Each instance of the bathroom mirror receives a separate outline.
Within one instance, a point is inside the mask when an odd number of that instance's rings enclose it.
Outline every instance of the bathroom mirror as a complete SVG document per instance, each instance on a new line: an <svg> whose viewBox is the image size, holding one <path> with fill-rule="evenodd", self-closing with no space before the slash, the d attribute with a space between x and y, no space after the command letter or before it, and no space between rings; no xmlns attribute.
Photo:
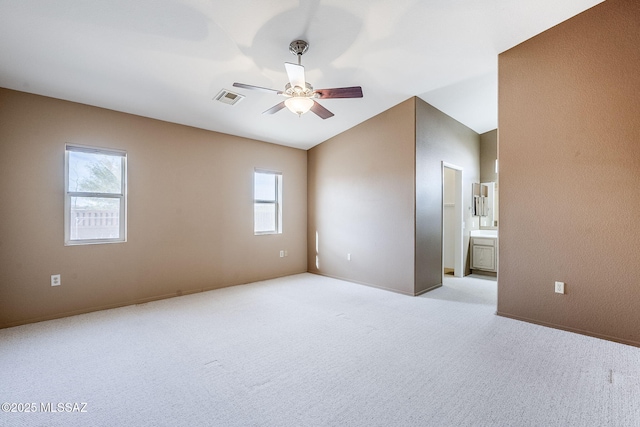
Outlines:
<svg viewBox="0 0 640 427"><path fill-rule="evenodd" d="M487 201L488 191L488 187L484 184L476 183L472 183L472 203L471 207L472 211L472 216L478 216L482 217L487 216L488 212L488 205Z"/></svg>
<svg viewBox="0 0 640 427"><path fill-rule="evenodd" d="M497 228L497 211L496 207L497 191L495 182L488 182L486 183L473 183L472 186L473 199L471 208L473 216L480 216L480 228L487 229Z"/></svg>

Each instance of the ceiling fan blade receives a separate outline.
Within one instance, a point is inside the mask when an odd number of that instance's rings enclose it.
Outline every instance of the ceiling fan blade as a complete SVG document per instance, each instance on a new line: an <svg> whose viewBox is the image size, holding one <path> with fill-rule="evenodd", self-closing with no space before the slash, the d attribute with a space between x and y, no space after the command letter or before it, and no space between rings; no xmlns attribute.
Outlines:
<svg viewBox="0 0 640 427"><path fill-rule="evenodd" d="M290 63L285 63L285 68L292 88L297 86L305 90L305 80L304 67L301 65Z"/></svg>
<svg viewBox="0 0 640 427"><path fill-rule="evenodd" d="M334 114L322 106L318 103L314 101L314 103L310 110L321 118L323 119L327 119L333 116L334 116Z"/></svg>
<svg viewBox="0 0 640 427"><path fill-rule="evenodd" d="M362 98L363 96L362 88L359 86L355 86L353 87L334 88L328 89L319 89L315 90L315 94L316 93L320 99L341 98Z"/></svg>
<svg viewBox="0 0 640 427"><path fill-rule="evenodd" d="M285 109L285 103L284 101L280 103L263 112L262 114L274 114L283 109L284 107Z"/></svg>
<svg viewBox="0 0 640 427"><path fill-rule="evenodd" d="M283 92L278 90L267 88L239 83L233 83L234 88L235 87L252 90L256 90L266 92L274 93L278 94L282 94Z"/></svg>

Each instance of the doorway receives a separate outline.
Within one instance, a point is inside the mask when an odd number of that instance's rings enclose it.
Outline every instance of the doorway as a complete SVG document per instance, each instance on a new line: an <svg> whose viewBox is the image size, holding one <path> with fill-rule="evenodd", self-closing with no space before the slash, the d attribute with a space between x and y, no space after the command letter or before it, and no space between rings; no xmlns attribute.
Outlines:
<svg viewBox="0 0 640 427"><path fill-rule="evenodd" d="M450 274L456 277L464 277L463 256L463 207L462 184L463 171L461 167L442 161L442 209L442 275Z"/></svg>

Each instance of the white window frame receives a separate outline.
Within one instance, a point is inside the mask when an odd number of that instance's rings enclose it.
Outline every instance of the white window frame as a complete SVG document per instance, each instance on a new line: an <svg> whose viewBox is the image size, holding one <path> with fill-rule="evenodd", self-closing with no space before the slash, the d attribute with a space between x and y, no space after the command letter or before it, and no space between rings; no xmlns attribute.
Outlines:
<svg viewBox="0 0 640 427"><path fill-rule="evenodd" d="M253 223L254 227L254 235L265 235L282 234L283 225L282 216L283 175L282 172L255 168L253 176L253 182L254 186L253 191L254 209L254 219ZM257 204L271 204L275 205L276 218L275 221L275 230L263 231L256 231L256 226L255 205ZM275 175L275 200L266 200L256 199L255 178L257 174L268 174Z"/></svg>
<svg viewBox="0 0 640 427"><path fill-rule="evenodd" d="M117 243L122 243L127 241L127 155L126 151L114 149L72 144L65 144L64 177L64 228L65 246L70 246L94 244ZM121 157L122 161L121 174L121 193L102 193L69 191L69 154L71 151L116 156ZM71 201L72 197L87 197L112 198L120 200L119 224L119 238L86 239L71 239L70 221L71 215Z"/></svg>

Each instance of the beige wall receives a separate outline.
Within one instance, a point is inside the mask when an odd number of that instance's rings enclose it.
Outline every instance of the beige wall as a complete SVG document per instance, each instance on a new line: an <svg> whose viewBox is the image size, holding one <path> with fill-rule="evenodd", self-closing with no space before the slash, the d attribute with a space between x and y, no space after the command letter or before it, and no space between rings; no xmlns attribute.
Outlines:
<svg viewBox="0 0 640 427"><path fill-rule="evenodd" d="M480 222L481 228L495 228L499 223L499 184L498 173L496 173L496 159L498 158L497 145L498 132L497 129L480 135L480 183L495 182L494 193L492 222L483 217Z"/></svg>
<svg viewBox="0 0 640 427"><path fill-rule="evenodd" d="M479 135L470 129L420 99L416 98L416 253L415 258L416 278L415 293L418 294L438 286L442 283L442 220L443 198L442 161L463 168L463 212L465 225L463 244L463 258L465 266L465 274L469 274L469 233L472 228L479 228L479 219L471 216L472 182L479 182Z"/></svg>
<svg viewBox="0 0 640 427"><path fill-rule="evenodd" d="M442 285L442 161L463 167L464 212L467 225L463 259L468 259L468 234L470 227L471 182L479 181L479 135L418 98L412 98L387 111L311 149L308 154L308 195L309 199L308 260L309 271L414 295ZM315 241L316 231L319 239L317 255ZM318 254L319 268L314 267ZM351 262L346 258L351 253Z"/></svg>
<svg viewBox="0 0 640 427"><path fill-rule="evenodd" d="M498 182L498 177L495 171L495 162L498 157L497 150L497 129L481 134L480 137L480 182Z"/></svg>
<svg viewBox="0 0 640 427"><path fill-rule="evenodd" d="M414 220L415 104L412 98L309 150L308 155L308 196L309 200L308 255L309 271L320 274L349 280L412 295L414 294ZM318 248L319 269L315 267L316 247L316 231L319 237ZM347 260L347 253L351 253L351 261Z"/></svg>
<svg viewBox="0 0 640 427"><path fill-rule="evenodd" d="M306 271L306 171L307 153L303 151L44 97L0 89L0 288L0 327L69 314L254 281ZM129 174L128 243L66 247L63 243L63 172L65 142L127 150ZM284 178L284 231L283 235L253 236L252 193L254 167L283 171ZM50 287L51 274L61 274L62 286ZM288 250L288 258L279 258L279 250Z"/></svg>
<svg viewBox="0 0 640 427"><path fill-rule="evenodd" d="M640 249L640 75L640 3L635 0L609 0L500 55L499 60L499 148L500 170L500 255L498 309L499 314L633 344L640 345L640 271L638 264ZM566 295L554 294L555 280L566 282Z"/></svg>

